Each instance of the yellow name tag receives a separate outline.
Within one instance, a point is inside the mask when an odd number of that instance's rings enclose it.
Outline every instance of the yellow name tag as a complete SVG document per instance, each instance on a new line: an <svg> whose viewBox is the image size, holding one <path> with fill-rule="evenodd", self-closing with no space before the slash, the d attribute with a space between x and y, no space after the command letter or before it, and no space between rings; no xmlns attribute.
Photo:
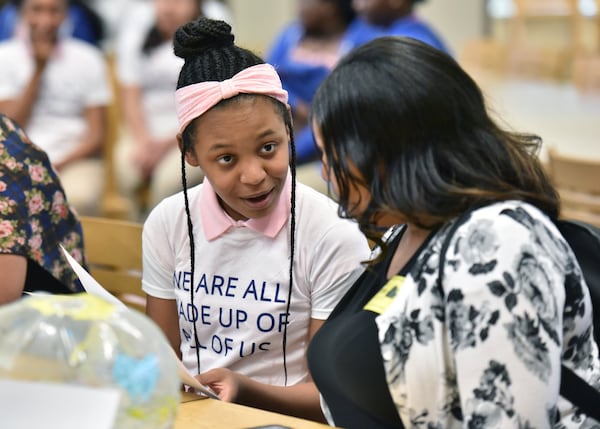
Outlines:
<svg viewBox="0 0 600 429"><path fill-rule="evenodd" d="M401 276L395 276L390 279L370 301L365 305L364 309L378 314L382 314L387 309L394 299L405 281L405 277Z"/></svg>

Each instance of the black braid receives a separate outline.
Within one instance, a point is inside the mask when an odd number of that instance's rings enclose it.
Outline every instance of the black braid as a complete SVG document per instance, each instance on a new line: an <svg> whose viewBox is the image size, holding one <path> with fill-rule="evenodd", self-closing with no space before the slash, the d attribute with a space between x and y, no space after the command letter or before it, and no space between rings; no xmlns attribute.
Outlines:
<svg viewBox="0 0 600 429"><path fill-rule="evenodd" d="M184 64L180 72L177 87L180 88L197 83L208 81L222 81L230 78L246 68L260 64L264 64L264 60L250 51L235 45L231 28L227 23L202 17L179 28L174 37L174 53L185 60ZM270 98L280 113L290 134L290 161L292 185L291 196L291 219L289 281L288 298L286 306L286 322L284 326L282 345L283 351L283 364L285 385L287 385L287 327L289 320L293 282L293 270L295 251L296 170L295 166L296 156L295 143L290 113L283 103ZM193 228L188 201L185 171L185 153L193 149L195 122L193 120L182 133L182 176L190 245L191 271L192 285L190 289L190 298L193 305L193 282L195 259L193 235ZM193 323L197 359L198 371L200 374L199 344L195 319ZM231 99L220 101L221 106L235 101L238 97L252 97L253 95L242 94Z"/></svg>
<svg viewBox="0 0 600 429"><path fill-rule="evenodd" d="M292 184L290 200L291 204L290 237L290 254L289 277L289 281L288 298L286 306L286 322L284 325L283 339L282 343L283 351L284 379L284 383L287 387L287 358L286 354L288 318L290 313L291 297L293 281L293 266L295 251L295 234L296 212L296 151L295 142L292 125L290 118L289 123L286 123L290 132L290 163Z"/></svg>
<svg viewBox="0 0 600 429"><path fill-rule="evenodd" d="M190 244L191 274L190 272L190 301L193 307L194 299L194 288L195 246L193 232L193 226L191 218L188 194L187 189L187 181L185 163L185 151L181 150L181 165L182 183L184 198L185 208L187 220L188 236ZM200 345L197 333L197 326L196 328L195 318L193 318L193 331L195 343L198 375L201 373L200 366Z"/></svg>

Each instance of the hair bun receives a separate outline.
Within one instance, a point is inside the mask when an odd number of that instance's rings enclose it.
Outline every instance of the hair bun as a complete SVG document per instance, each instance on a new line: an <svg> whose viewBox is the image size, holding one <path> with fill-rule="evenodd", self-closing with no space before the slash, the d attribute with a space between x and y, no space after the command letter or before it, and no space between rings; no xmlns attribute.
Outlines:
<svg viewBox="0 0 600 429"><path fill-rule="evenodd" d="M204 17L201 17L196 20L188 23L178 28L174 37L174 52L176 56L185 59L197 56L208 50L217 49L233 45L234 40L234 36L231 32L232 28L229 24L223 21L209 19Z"/></svg>

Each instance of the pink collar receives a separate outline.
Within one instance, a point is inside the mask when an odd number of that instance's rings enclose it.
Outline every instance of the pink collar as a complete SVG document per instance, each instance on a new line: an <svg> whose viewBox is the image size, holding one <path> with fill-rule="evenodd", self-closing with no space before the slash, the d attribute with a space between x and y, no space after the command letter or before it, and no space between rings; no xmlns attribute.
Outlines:
<svg viewBox="0 0 600 429"><path fill-rule="evenodd" d="M238 227L246 227L254 230L270 238L274 238L280 231L287 221L290 213L291 205L290 201L291 189L291 177L289 171L285 184L276 206L272 212L264 217L237 221L231 218L223 209L218 202L218 198L209 181L205 178L202 188L202 194L200 200L200 207L202 223L205 236L208 241L212 241L224 234L231 228Z"/></svg>

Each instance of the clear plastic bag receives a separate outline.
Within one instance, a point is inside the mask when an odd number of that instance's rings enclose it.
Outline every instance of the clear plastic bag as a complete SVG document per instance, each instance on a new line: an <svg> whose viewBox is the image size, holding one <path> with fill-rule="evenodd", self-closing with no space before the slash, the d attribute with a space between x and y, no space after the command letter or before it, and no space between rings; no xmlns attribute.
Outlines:
<svg viewBox="0 0 600 429"><path fill-rule="evenodd" d="M114 428L119 429L158 428L172 428L180 398L180 382L175 361L169 345L161 330L145 315L134 310L117 307L95 296L87 294L72 295L37 295L24 298L17 302L0 307L0 378L51 383L65 383L82 386L112 387L120 390L120 401Z"/></svg>

